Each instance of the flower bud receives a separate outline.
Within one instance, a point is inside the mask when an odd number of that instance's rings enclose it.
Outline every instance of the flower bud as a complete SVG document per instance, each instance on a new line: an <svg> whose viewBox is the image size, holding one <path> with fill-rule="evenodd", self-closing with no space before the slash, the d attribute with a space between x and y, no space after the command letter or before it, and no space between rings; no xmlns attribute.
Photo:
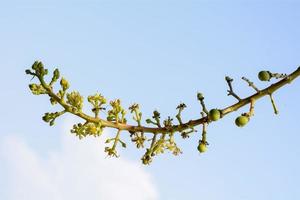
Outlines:
<svg viewBox="0 0 300 200"><path fill-rule="evenodd" d="M60 82L60 84L63 90L65 91L70 87L69 83L66 79L62 78Z"/></svg>
<svg viewBox="0 0 300 200"><path fill-rule="evenodd" d="M200 101L204 100L204 97L202 93L197 93L197 99Z"/></svg>
<svg viewBox="0 0 300 200"><path fill-rule="evenodd" d="M33 71L34 70L37 70L39 62L40 61L35 61L32 66Z"/></svg>

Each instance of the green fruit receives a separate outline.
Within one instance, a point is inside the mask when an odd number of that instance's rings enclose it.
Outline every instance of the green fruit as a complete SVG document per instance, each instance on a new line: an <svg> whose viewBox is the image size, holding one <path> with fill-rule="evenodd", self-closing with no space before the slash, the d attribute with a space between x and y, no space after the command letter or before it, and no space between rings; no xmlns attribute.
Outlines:
<svg viewBox="0 0 300 200"><path fill-rule="evenodd" d="M220 119L221 115L220 111L217 109L213 109L209 111L209 113L208 118L213 121L218 121L216 120Z"/></svg>
<svg viewBox="0 0 300 200"><path fill-rule="evenodd" d="M200 142L197 148L200 153L202 153L206 152L207 148L207 145L205 143L201 142Z"/></svg>
<svg viewBox="0 0 300 200"><path fill-rule="evenodd" d="M238 127L242 127L246 125L249 121L249 118L246 116L240 116L236 118L235 123Z"/></svg>
<svg viewBox="0 0 300 200"><path fill-rule="evenodd" d="M266 71L260 71L258 75L258 78L262 81L269 81L271 79L271 75L270 72Z"/></svg>

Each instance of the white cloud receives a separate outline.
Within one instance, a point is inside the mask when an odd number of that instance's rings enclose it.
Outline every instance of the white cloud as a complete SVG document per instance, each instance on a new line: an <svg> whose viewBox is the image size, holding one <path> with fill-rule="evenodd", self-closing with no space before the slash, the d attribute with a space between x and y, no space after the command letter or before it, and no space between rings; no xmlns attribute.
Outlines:
<svg viewBox="0 0 300 200"><path fill-rule="evenodd" d="M134 163L123 158L113 159L105 159L106 155L103 152L103 139L95 138L87 138L83 141L80 141L72 135L68 134L64 130L60 150L56 152L51 152L49 157L44 158L27 145L21 138L11 136L4 139L0 144L0 163L4 163L7 167L6 174L9 200L70 200L81 200L85 199L92 200L153 200L158 199L158 194L150 176L143 168L140 163Z"/></svg>

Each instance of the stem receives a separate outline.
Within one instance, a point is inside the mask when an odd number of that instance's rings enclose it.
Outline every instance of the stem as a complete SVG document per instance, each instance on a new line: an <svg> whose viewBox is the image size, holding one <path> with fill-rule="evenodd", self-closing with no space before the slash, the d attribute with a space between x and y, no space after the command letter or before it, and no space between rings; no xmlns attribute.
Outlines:
<svg viewBox="0 0 300 200"><path fill-rule="evenodd" d="M255 101L256 100L252 99L250 101L250 109L248 115L250 117L252 117L254 114L254 105Z"/></svg>
<svg viewBox="0 0 300 200"><path fill-rule="evenodd" d="M277 108L274 100L272 94L269 94L270 99L272 104L273 110L274 108L274 113L277 114L279 114L279 112Z"/></svg>
<svg viewBox="0 0 300 200"><path fill-rule="evenodd" d="M225 79L229 87L229 90L227 90L228 92L228 97L230 95L237 99L239 101L241 101L241 99L233 90L232 84L233 80L233 79L227 76L226 75Z"/></svg>
<svg viewBox="0 0 300 200"><path fill-rule="evenodd" d="M207 127L207 123L205 123L203 124L202 137L202 143L203 141L206 145L207 141L206 134L207 134L206 127Z"/></svg>
<svg viewBox="0 0 300 200"><path fill-rule="evenodd" d="M138 124L138 126L141 126L141 120L137 110L136 108L134 111L136 118L136 120Z"/></svg>
<svg viewBox="0 0 300 200"><path fill-rule="evenodd" d="M120 134L121 130L118 130L117 134L114 140L114 145L113 143L112 149L115 149L120 137Z"/></svg>
<svg viewBox="0 0 300 200"><path fill-rule="evenodd" d="M256 92L259 92L259 89L255 86L253 82L252 82L248 79L246 77L242 77L243 80L247 82L249 86L253 88Z"/></svg>

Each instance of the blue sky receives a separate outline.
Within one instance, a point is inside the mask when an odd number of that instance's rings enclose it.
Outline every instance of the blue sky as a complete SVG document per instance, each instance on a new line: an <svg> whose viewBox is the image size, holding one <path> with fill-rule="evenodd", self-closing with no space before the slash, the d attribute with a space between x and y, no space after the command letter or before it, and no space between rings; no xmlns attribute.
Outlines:
<svg viewBox="0 0 300 200"><path fill-rule="evenodd" d="M206 103L209 108L222 108L236 102L233 98L225 96L227 88L224 78L226 74L234 78L235 88L241 96L247 96L253 92L239 77L246 76L257 83L257 87L264 88L267 84L257 81L257 72L264 69L276 72L290 73L297 68L300 48L299 3L294 1L127 1L28 1L24 2L10 1L0 1L0 64L2 75L0 81L2 110L0 140L1 149L0 184L0 199L20 199L11 194L18 192L15 185L22 189L22 183L26 185L33 181L23 176L15 177L16 172L25 174L30 172L16 168L28 161L20 153L25 149L37 162L48 163L53 152L62 160L71 160L63 166L72 166L75 161L69 158L72 154L66 153L64 145L69 145L63 138L69 134L67 130L70 120L80 120L67 115L60 119L55 127L50 127L41 120L43 113L58 110L51 107L46 97L32 96L28 90L29 77L25 76L24 71L36 60L42 60L49 69L60 68L61 72L71 83L71 89L76 89L86 96L98 91L110 99L121 98L124 105L128 106L134 102L140 103L144 117L150 117L154 109L159 109L164 117L176 114L175 106L184 101L188 106L183 115L185 120L198 117L200 108L196 99L197 90L206 95ZM121 154L123 161L110 165L131 166L132 173L138 168L137 183L149 184L150 190L145 190L145 199L189 199L202 198L212 200L270 199L275 200L300 198L299 184L300 150L298 143L299 138L298 114L300 109L299 80L281 90L275 96L281 115L274 116L269 99L263 99L257 103L255 116L245 128L237 128L234 124L234 118L249 108L243 109L209 126L208 132L209 150L205 155L199 155L196 149L199 133L187 140L177 139L184 153L178 157L167 154L156 158L151 166L141 167L139 161L143 151L136 151L132 143ZM104 167L107 160L99 161L93 153L94 158L86 161L99 165L99 170L109 170L111 167ZM68 191L75 194L73 198L81 199L76 190L68 190L55 199L68 199ZM38 168L50 177L56 171L41 164ZM33 195L40 180L36 175L36 185L32 184L26 195ZM83 140L71 147L83 149ZM116 176L121 177L127 171L121 170ZM125 195L123 199L132 198L130 193ZM82 174L83 179L94 174ZM64 173L59 178L68 180ZM99 197L96 193L90 199ZM99 151L99 158L104 156ZM89 154L93 149L87 148ZM119 182L118 188L124 186ZM101 178L103 174L95 174ZM6 147L12 149L6 152ZM151 175L151 181L146 178ZM89 184L99 184L95 181ZM125 132L123 138L127 138ZM117 197L105 197L113 199Z"/></svg>

